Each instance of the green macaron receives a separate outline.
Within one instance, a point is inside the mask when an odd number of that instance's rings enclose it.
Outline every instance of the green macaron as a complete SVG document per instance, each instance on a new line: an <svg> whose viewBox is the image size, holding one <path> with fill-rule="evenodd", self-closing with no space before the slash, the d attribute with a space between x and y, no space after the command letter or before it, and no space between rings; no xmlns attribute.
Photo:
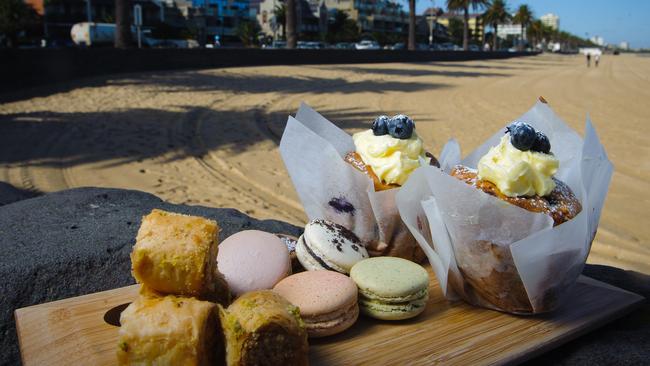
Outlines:
<svg viewBox="0 0 650 366"><path fill-rule="evenodd" d="M428 298L428 291L429 277L427 271L421 266L411 261L395 257L375 257L360 261L353 266L350 273L350 277L357 284L359 292L359 305L362 313L371 317L384 320L400 320L414 317L420 314L425 308Z"/></svg>

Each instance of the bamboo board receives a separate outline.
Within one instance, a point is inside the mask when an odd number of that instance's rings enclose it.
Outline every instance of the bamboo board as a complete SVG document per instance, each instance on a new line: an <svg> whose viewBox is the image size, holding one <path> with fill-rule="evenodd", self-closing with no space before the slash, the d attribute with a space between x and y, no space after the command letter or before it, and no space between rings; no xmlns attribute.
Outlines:
<svg viewBox="0 0 650 366"><path fill-rule="evenodd" d="M643 297L583 276L579 280L571 297L561 309L549 315L530 317L515 316L470 306L462 302L448 302L443 297L436 280L430 282L430 300L424 313L414 319L396 322L380 321L363 317L351 328L339 335L310 341L310 361L312 365L371 364L407 364L484 365L517 363L538 355L625 314L642 301ZM131 301L137 296L138 285L42 304L19 309L15 311L16 322L22 358L24 365L113 365L116 361L118 327L107 324L103 318L108 310ZM113 318L120 312L113 311Z"/></svg>

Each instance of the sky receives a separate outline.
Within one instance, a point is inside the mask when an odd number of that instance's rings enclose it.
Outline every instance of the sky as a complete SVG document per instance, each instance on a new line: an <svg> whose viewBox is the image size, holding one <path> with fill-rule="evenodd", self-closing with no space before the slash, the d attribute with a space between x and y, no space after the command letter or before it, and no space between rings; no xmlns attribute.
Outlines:
<svg viewBox="0 0 650 366"><path fill-rule="evenodd" d="M650 1L646 0L529 0L525 1L517 0L506 0L509 10L513 13L519 5L526 4L531 8L536 18L549 13L554 13L560 17L560 29L574 34L584 38L590 38L594 36L602 36L607 44L618 44L622 41L630 42L630 47L637 48L650 48ZM446 0L416 0L416 13L419 14L432 5L445 8ZM408 10L408 0L401 0L405 5L405 10Z"/></svg>

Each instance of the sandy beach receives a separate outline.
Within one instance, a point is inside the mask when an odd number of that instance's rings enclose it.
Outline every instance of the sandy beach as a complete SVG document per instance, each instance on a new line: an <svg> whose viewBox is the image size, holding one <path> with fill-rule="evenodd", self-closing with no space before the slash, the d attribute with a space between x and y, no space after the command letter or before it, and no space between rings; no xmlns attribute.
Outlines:
<svg viewBox="0 0 650 366"><path fill-rule="evenodd" d="M589 262L616 266L650 274L650 228L647 224L650 205L650 140L644 128L650 115L650 57L604 55L599 68L587 68L582 56L541 56L493 61L394 64L262 67L120 75L76 82L56 88L31 89L28 97L10 97L11 101L0 104L0 179L19 188L46 193L81 186L115 187L147 191L171 202L216 207L233 207L258 218L278 219L301 225L307 220L279 155L278 144L287 118L304 101L350 133L365 129L376 115L403 113L412 116L428 150L437 154L450 137L458 139L466 154L499 128L528 110L542 94L554 109L571 126L582 134L588 112L616 169Z"/></svg>

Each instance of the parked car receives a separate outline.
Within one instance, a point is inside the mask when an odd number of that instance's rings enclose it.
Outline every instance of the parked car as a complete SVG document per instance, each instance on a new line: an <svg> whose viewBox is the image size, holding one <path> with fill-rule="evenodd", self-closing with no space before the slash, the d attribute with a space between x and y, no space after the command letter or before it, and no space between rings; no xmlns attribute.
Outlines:
<svg viewBox="0 0 650 366"><path fill-rule="evenodd" d="M406 49L405 43L401 42L397 43L396 43L393 45L391 47L392 50L402 50Z"/></svg>
<svg viewBox="0 0 650 366"><path fill-rule="evenodd" d="M450 42L444 42L446 43L439 44L439 50L446 51L450 51L454 50L454 44Z"/></svg>
<svg viewBox="0 0 650 366"><path fill-rule="evenodd" d="M363 40L355 44L355 48L358 50L377 50L381 49L380 45L375 41L369 40Z"/></svg>
<svg viewBox="0 0 650 366"><path fill-rule="evenodd" d="M298 41L296 47L296 48L301 49L320 49L325 48L325 46L322 42L308 41Z"/></svg>
<svg viewBox="0 0 650 366"><path fill-rule="evenodd" d="M286 48L286 41L278 41L276 40L267 45L264 45L263 48L274 49Z"/></svg>
<svg viewBox="0 0 650 366"><path fill-rule="evenodd" d="M355 45L354 43L344 42L339 42L334 45L334 48L339 49L355 49Z"/></svg>
<svg viewBox="0 0 650 366"><path fill-rule="evenodd" d="M480 47L477 45L471 44L473 45L469 45L469 51L478 52L480 51Z"/></svg>

